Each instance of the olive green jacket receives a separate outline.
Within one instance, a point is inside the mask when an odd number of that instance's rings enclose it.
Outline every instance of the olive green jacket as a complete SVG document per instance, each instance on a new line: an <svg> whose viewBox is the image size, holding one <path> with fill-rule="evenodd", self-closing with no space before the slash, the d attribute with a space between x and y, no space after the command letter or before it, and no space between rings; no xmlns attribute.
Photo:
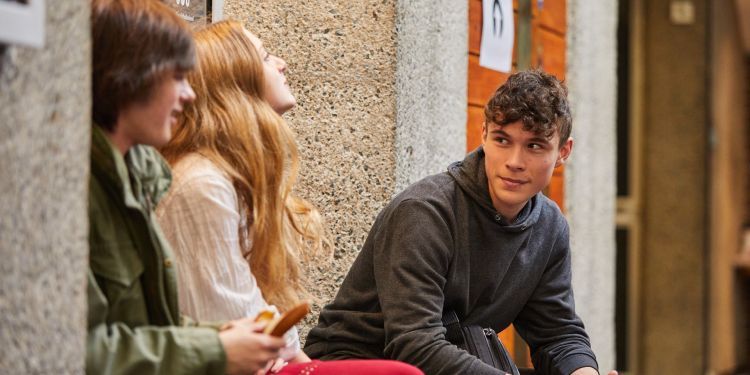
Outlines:
<svg viewBox="0 0 750 375"><path fill-rule="evenodd" d="M158 200L166 191L171 181L171 174L166 163L152 147L138 145L131 148L124 159L98 126L93 126L91 153L91 173L89 199L90 235L90 259L88 277L88 326L86 371L90 374L219 374L225 373L226 357L216 329L207 327L185 326L179 315L175 269L172 263L170 249L154 219L153 210Z"/></svg>

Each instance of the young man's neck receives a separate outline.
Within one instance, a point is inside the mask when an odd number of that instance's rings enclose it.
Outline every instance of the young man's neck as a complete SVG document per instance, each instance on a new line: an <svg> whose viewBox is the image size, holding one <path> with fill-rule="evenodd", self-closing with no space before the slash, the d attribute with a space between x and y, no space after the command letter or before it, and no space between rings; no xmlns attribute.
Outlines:
<svg viewBox="0 0 750 375"><path fill-rule="evenodd" d="M528 200L521 205L517 207L507 207L499 202L495 202L493 198L493 205L497 213L498 213L509 223L513 223L517 219L519 214L528 202Z"/></svg>
<svg viewBox="0 0 750 375"><path fill-rule="evenodd" d="M111 130L104 129L104 133L110 141L121 153L124 156L133 145L132 141L124 135L122 131L118 131L118 129L123 129L116 124Z"/></svg>

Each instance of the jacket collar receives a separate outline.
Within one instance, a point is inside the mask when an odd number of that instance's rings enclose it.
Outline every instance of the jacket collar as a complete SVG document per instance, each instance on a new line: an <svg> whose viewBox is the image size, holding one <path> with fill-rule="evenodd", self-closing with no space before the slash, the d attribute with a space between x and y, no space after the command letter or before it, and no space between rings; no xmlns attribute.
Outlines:
<svg viewBox="0 0 750 375"><path fill-rule="evenodd" d="M500 217L493 205L490 197L487 177L486 173L484 151L481 146L475 150L468 154L463 161L459 161L451 164L448 169L448 173L454 178L462 190L474 200L477 204L494 217ZM508 223L506 219L496 220L508 230L523 230L534 224L538 219L541 209L539 200L541 192L531 197L519 213L516 219L512 223Z"/></svg>
<svg viewBox="0 0 750 375"><path fill-rule="evenodd" d="M168 189L171 182L171 173L167 164L153 147L142 145L133 146L124 157L120 152L109 140L101 127L94 125L92 131L91 162L92 174L105 179L110 185L115 187L127 206L133 208L151 210Z"/></svg>

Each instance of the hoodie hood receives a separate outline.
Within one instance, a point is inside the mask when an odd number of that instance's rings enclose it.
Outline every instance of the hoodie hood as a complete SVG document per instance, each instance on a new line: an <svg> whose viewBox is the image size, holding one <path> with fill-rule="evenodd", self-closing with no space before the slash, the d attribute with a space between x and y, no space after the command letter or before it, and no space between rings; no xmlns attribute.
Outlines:
<svg viewBox="0 0 750 375"><path fill-rule="evenodd" d="M540 197L541 193L538 193L530 199L519 213L515 221L511 223L499 214L494 207L489 193L488 180L486 173L484 151L482 145L466 156L464 160L452 163L448 168L448 174L454 179L461 189L477 203L482 208L487 211L487 215L492 215L493 219L508 230L524 230L535 223L538 219L541 210L540 205Z"/></svg>

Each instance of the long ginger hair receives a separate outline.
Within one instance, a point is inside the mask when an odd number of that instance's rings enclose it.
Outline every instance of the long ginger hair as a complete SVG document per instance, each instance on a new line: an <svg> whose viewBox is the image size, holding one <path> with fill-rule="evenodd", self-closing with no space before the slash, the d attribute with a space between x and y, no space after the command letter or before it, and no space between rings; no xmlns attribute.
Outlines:
<svg viewBox="0 0 750 375"><path fill-rule="evenodd" d="M303 285L300 262L330 249L330 242L325 238L321 215L311 204L291 193L298 169L298 153L293 133L285 122L264 99L263 61L239 22L223 21L211 25L195 33L197 68L187 76L198 98L184 110L184 116L173 132L173 138L161 151L172 166L187 154L198 153L212 162L230 178L239 198L240 209L247 219L247 224L239 228L240 243L265 299L283 312L308 295Z"/></svg>

